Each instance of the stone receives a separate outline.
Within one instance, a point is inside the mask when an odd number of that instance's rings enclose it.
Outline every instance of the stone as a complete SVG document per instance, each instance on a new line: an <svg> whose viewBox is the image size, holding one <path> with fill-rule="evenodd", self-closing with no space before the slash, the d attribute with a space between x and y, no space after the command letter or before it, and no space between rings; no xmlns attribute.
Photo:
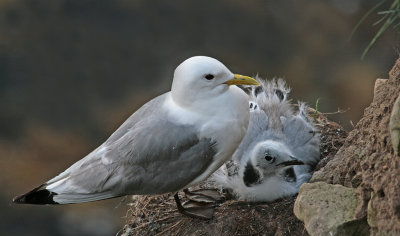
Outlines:
<svg viewBox="0 0 400 236"><path fill-rule="evenodd" d="M399 95L394 104L392 109L389 126L390 133L392 145L395 153L395 155L399 155L400 147L400 95Z"/></svg>
<svg viewBox="0 0 400 236"><path fill-rule="evenodd" d="M371 194L370 201L368 202L367 213L367 221L369 226L373 228L376 228L378 225L376 216L377 212L376 209L373 208L372 203L373 198L374 200L375 195L372 191Z"/></svg>
<svg viewBox="0 0 400 236"><path fill-rule="evenodd" d="M369 235L369 227L366 219L355 219L355 213L358 203L358 197L354 189L345 187L341 185L333 185L322 182L316 182L314 183L307 183L303 184L299 191L299 194L294 206L294 213L298 219L304 222L307 231L311 236L328 235L360 235L358 236Z"/></svg>

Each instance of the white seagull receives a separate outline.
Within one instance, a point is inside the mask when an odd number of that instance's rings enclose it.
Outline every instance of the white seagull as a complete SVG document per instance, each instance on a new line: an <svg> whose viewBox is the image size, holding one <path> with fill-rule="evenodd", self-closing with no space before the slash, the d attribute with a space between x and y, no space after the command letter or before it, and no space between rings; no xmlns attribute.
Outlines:
<svg viewBox="0 0 400 236"><path fill-rule="evenodd" d="M287 99L290 89L286 87L285 82L281 79L269 81L260 81L262 86L251 89L250 120L246 135L233 156L233 160L215 173L212 178L218 186L228 190L239 200L254 201L272 201L287 196L296 194L301 184L308 181L311 176L314 167L320 159L320 136L316 129L306 115L306 107L304 103L299 103L299 111L295 114Z"/></svg>
<svg viewBox="0 0 400 236"><path fill-rule="evenodd" d="M256 80L249 77L231 73L222 63L215 59L203 56L196 56L186 60L177 67L174 74L171 91L157 97L145 104L132 115L100 146L57 176L25 194L14 198L14 203L33 204L63 204L87 202L127 195L139 195L160 194L182 190L203 181L230 158L246 133L249 120L248 97L239 87L230 85L259 85ZM178 208L181 213L194 217L211 218L183 208L176 192L175 197Z"/></svg>

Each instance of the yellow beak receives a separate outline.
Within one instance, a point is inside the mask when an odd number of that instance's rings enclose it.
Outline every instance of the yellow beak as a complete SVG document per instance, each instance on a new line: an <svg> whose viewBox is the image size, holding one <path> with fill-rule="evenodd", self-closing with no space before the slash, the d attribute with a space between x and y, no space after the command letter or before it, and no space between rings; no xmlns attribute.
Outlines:
<svg viewBox="0 0 400 236"><path fill-rule="evenodd" d="M237 74L234 74L234 79L229 80L225 82L224 83L224 84L231 85L260 85L255 79L248 76L241 75Z"/></svg>

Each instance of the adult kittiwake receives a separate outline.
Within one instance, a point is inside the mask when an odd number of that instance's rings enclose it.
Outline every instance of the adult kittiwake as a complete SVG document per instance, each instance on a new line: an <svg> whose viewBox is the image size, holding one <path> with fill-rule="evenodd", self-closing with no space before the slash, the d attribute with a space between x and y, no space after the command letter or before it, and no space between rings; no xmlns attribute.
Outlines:
<svg viewBox="0 0 400 236"><path fill-rule="evenodd" d="M13 199L15 203L32 204L63 204L87 202L127 195L138 195L161 194L171 192L175 193L175 198L179 212L193 217L210 218L210 216L199 213L192 209L185 209L180 202L177 191L187 188L204 180L230 158L246 133L249 120L248 97L241 89L234 85L258 85L257 81L250 77L234 74L218 60L203 56L195 56L186 60L177 67L174 73L171 91L157 97L145 104L131 116L100 146L60 174L27 193Z"/></svg>
<svg viewBox="0 0 400 236"><path fill-rule="evenodd" d="M320 136L307 115L307 106L303 103L299 103L296 115L287 98L290 89L285 84L283 79L269 81L259 81L262 85L251 90L250 94L252 98L250 102L250 120L248 129L246 134L230 162L223 166L212 177L218 186L227 190L240 200L255 201L272 201L279 198L296 194L301 184L309 180L314 167L320 159Z"/></svg>

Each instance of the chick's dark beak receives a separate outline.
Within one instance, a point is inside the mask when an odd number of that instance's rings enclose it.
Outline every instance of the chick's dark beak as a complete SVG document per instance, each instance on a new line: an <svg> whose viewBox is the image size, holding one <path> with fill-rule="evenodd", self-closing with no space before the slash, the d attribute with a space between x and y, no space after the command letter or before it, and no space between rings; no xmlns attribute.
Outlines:
<svg viewBox="0 0 400 236"><path fill-rule="evenodd" d="M280 167L285 166L300 165L304 165L304 162L301 161L293 158L293 159L288 161L282 162L276 165L276 166Z"/></svg>

